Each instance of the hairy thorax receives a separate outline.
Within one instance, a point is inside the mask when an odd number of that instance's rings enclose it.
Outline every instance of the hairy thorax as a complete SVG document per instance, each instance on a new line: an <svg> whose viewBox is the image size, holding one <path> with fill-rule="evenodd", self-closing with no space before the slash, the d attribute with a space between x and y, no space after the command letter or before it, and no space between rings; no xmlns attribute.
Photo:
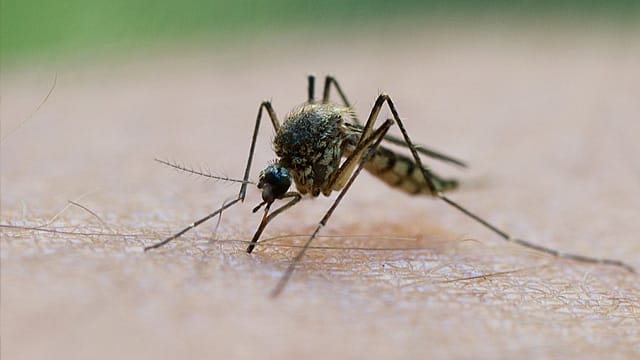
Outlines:
<svg viewBox="0 0 640 360"><path fill-rule="evenodd" d="M278 162L289 171L299 192L303 194L309 193L316 197L321 193L328 195L332 192L331 183L339 168L344 146L352 141L343 127L344 121L348 121L350 110L333 104L305 104L293 110L286 118L276 135L273 141L275 152L279 158Z"/></svg>

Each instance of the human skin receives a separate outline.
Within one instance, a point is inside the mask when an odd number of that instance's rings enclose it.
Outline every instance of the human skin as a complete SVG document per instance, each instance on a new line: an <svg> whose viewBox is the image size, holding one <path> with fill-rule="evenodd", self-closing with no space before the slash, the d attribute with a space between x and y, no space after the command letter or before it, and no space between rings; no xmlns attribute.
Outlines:
<svg viewBox="0 0 640 360"><path fill-rule="evenodd" d="M261 217L250 210L260 202L259 191L251 185L246 201L164 247L144 254L142 247L159 241L235 197L239 186L190 177L153 162L154 158L170 159L232 177L242 177L257 108L262 99L271 99L280 118L306 97L306 73L335 74L362 119L381 90L389 93L414 140L470 162L465 172L425 159L440 174L459 178L463 186L450 197L516 236L565 252L622 260L639 269L640 241L640 147L639 143L640 48L631 34L570 32L562 35L528 32L517 35L496 32L480 39L472 32L457 37L436 32L413 42L353 38L353 44L321 42L301 52L301 44L278 42L212 51L187 49L106 60L94 65L61 64L17 68L3 74L2 95L2 346L2 358L155 358L160 357L279 358L376 358L635 357L640 353L640 284L638 276L619 268L562 260L507 243L439 200L402 194L363 172L303 259L280 297L270 300L268 294L335 197L306 199L270 224L261 243L251 255L243 252ZM269 142L274 133L264 121L251 179L274 157ZM28 117L46 93L56 72L56 87L35 115Z"/></svg>

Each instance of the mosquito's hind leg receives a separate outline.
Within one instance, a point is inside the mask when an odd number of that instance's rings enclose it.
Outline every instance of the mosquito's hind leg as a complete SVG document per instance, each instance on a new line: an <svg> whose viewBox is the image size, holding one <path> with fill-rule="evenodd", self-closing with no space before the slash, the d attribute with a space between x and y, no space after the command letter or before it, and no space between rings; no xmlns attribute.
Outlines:
<svg viewBox="0 0 640 360"><path fill-rule="evenodd" d="M323 89L323 98L322 103L329 103L330 91L331 85L333 85L340 97L346 107L351 107L351 103L348 100L345 94L341 88L337 80L333 76L329 75L325 77L325 81Z"/></svg>
<svg viewBox="0 0 640 360"><path fill-rule="evenodd" d="M330 96L331 85L333 85L338 93L345 107L351 107L351 105L336 79L332 75L327 75L324 82L323 91L322 103L328 103ZM315 102L315 75L311 74L308 77L308 102L311 103Z"/></svg>
<svg viewBox="0 0 640 360"><path fill-rule="evenodd" d="M514 237L457 203L445 196L436 184L434 175L422 163L416 147L410 139L408 133L399 117L394 104L387 94L381 94L378 98L373 108L369 119L363 130L363 136L372 130L373 125L371 116L376 118L382 105L385 101L388 105L407 145L416 163L422 170L423 175L430 188L432 195L442 200L471 218L507 241L560 258L568 259L587 263L611 265L621 267L631 272L635 272L634 268L627 264L617 260L593 258L575 254L563 253L553 249L545 247L520 239Z"/></svg>
<svg viewBox="0 0 640 360"><path fill-rule="evenodd" d="M311 74L309 75L308 76L308 95L307 102L311 104L315 102L315 75Z"/></svg>
<svg viewBox="0 0 640 360"><path fill-rule="evenodd" d="M263 112L265 109L270 118L272 125L276 131L279 129L279 122L271 104L269 101L263 101L260 105L256 119L248 157L245 169L243 180L237 197L224 205L219 209L196 221L170 237L162 241L144 248L144 251L146 251L160 247L179 237L185 233L214 217L222 213L223 211L237 203L244 201L246 194L247 186L250 182L249 180L251 167Z"/></svg>
<svg viewBox="0 0 640 360"><path fill-rule="evenodd" d="M342 101L343 105L348 108L351 108L352 106L338 82L333 76L327 75L325 79L323 90L323 94L322 103L328 103L330 100L330 92L332 84L339 96ZM355 124L359 125L360 123L355 114L353 114L352 118Z"/></svg>

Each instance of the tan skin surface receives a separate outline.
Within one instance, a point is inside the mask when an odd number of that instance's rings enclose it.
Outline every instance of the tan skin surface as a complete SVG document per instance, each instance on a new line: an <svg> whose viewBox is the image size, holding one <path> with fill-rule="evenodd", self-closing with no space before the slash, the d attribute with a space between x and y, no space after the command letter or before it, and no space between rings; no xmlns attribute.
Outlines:
<svg viewBox="0 0 640 360"><path fill-rule="evenodd" d="M347 358L494 357L634 357L640 353L640 277L617 268L560 260L506 243L440 201L396 192L363 171L327 226L302 261L281 297L274 301L267 297L305 237L283 237L260 244L251 256L243 252L261 216L250 211L260 200L259 192L251 185L245 203L226 211L218 228L214 219L160 250L143 254L142 247L162 239L235 197L239 186L189 177L153 162L154 157L172 159L233 177L241 177L259 101L270 98L279 117L306 99L306 72L334 73L363 119L380 89L390 93L414 140L470 162L467 172L425 160L443 175L459 177L463 187L451 197L517 236L563 251L622 260L640 268L640 151L639 142L640 47L630 34L492 34L484 38L473 32L455 37L432 34L414 43L352 39L348 44L321 42L301 53L300 44L282 43L224 50L171 52L84 66L27 67L2 74L2 133L9 133L37 106L58 72L57 87L41 110L2 142L2 224L42 227L54 233L2 227L2 358L155 358L159 357L258 358L342 357ZM263 239L291 234L310 234L332 200L304 200L268 226ZM274 132L264 122L251 178L273 158L269 142Z"/></svg>

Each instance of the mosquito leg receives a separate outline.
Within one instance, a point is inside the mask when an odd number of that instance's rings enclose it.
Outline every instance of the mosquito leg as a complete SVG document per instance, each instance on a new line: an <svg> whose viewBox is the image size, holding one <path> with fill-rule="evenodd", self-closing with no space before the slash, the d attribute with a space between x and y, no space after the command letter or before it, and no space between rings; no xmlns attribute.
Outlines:
<svg viewBox="0 0 640 360"><path fill-rule="evenodd" d="M296 192L287 192L282 198L282 199L292 197L293 199L270 214L267 218L267 222L269 222L278 215L291 207L297 203L302 199L302 195L300 193Z"/></svg>
<svg viewBox="0 0 640 360"><path fill-rule="evenodd" d="M412 156L415 161L418 168L420 168L431 193L431 194L435 196L437 192L437 188L433 180L432 181L433 176L430 171L422 162L417 149L411 140L408 134L392 100L386 93L382 93L378 97L373 107L368 120L363 129L363 137L371 131L374 123L384 103L386 102L401 132L403 139L410 151Z"/></svg>
<svg viewBox="0 0 640 360"><path fill-rule="evenodd" d="M421 162L416 149L412 144L395 108L388 95L384 93L378 96L365 125L361 129L361 136L356 146L361 149L362 143L368 139L374 127L381 109L385 102L388 102L390 108L394 116L394 120L399 126L403 134L404 139L411 151L414 158L425 178L431 194L435 196L437 189L431 173ZM350 155L343 164L340 170L350 174L357 164L357 159ZM333 190L340 190L348 178L338 174L333 185Z"/></svg>
<svg viewBox="0 0 640 360"><path fill-rule="evenodd" d="M331 85L333 85L338 93L343 103L347 107L351 107L351 105L336 79L332 76L326 76L323 91L323 98L322 103L329 103L330 91Z"/></svg>
<svg viewBox="0 0 640 360"><path fill-rule="evenodd" d="M179 237L185 233L210 219L235 204L244 201L246 194L247 186L249 183L250 171L258 135L263 112L265 108L276 131L279 129L279 123L270 101L263 101L260 105L256 119L248 158L242 183L237 197L217 210L191 224L170 237L162 241L144 248L144 251L146 251L160 247Z"/></svg>
<svg viewBox="0 0 640 360"><path fill-rule="evenodd" d="M387 94L381 94L378 98L372 111L372 115L377 115L383 103L387 103L411 153L418 166L422 171L424 177L431 191L432 195L442 200L451 206L458 210L501 237L505 240L544 253L560 258L568 259L587 263L611 265L621 267L631 272L635 273L635 269L626 263L616 260L593 258L575 254L564 253L513 237L506 232L500 229L447 197L440 191L436 187L431 172L423 165L418 153L416 147L410 139L408 134L398 114L394 104ZM370 118L363 131L363 136L372 125L368 123L372 120Z"/></svg>
<svg viewBox="0 0 640 360"><path fill-rule="evenodd" d="M308 97L307 102L311 104L315 102L315 76L311 74L311 75L308 76Z"/></svg>
<svg viewBox="0 0 640 360"><path fill-rule="evenodd" d="M267 204L264 214L263 218L250 243L246 251L247 253L251 253L254 249L259 239L267 224L274 218L281 213L290 208L300 201L302 197L299 193L295 192L288 192L280 199L291 198L291 200L267 216L269 210L270 204Z"/></svg>
<svg viewBox="0 0 640 360"><path fill-rule="evenodd" d="M448 204L466 215L498 235L506 241L514 243L537 251L551 255L556 257L588 263L608 265L621 267L632 273L636 273L636 270L631 266L621 261L601 258L595 258L574 254L560 252L556 250L532 243L521 239L515 238L459 204L450 199L440 192L436 196Z"/></svg>
<svg viewBox="0 0 640 360"><path fill-rule="evenodd" d="M272 123L273 128L277 132L280 126L277 116L274 110L270 101L263 101L260 106L257 115L252 138L250 149L244 176L244 182L239 192L239 196L243 201L246 194L247 182L250 175L250 171L256 144L260 126L262 115L263 109L267 109L266 110Z"/></svg>
<svg viewBox="0 0 640 360"><path fill-rule="evenodd" d="M423 155L445 162L464 168L466 168L469 166L463 161L455 158L433 149L431 149L421 144L414 144L418 152ZM404 139L391 134L387 134L383 140L396 145L407 148L408 147ZM360 125L346 123L345 126L350 129L356 132L361 132L364 126Z"/></svg>
<svg viewBox="0 0 640 360"><path fill-rule="evenodd" d="M418 144L414 144L418 152L424 155L435 159L453 164L465 168L469 166L463 161L437 151ZM391 134L387 134L384 140L396 145L404 147L408 147L406 142L401 138L395 136Z"/></svg>
<svg viewBox="0 0 640 360"><path fill-rule="evenodd" d="M218 215L223 211L242 200L242 199L238 197L212 213L202 218L191 224L187 227L168 238L162 241L144 248L144 251L146 251L160 247L179 237L190 230L205 222L211 218Z"/></svg>
<svg viewBox="0 0 640 360"><path fill-rule="evenodd" d="M336 208L359 174L368 160L369 160L389 129L393 124L393 120L387 120L367 139L360 142L368 146L367 150L362 157L359 164L329 209L325 214L312 234L302 248L292 260L288 267L271 293L272 298L278 296L283 290L296 267L304 255L306 251L319 232L321 228L325 226ZM355 151L349 158L357 156Z"/></svg>
<svg viewBox="0 0 640 360"><path fill-rule="evenodd" d="M345 107L351 108L351 105L336 79L332 76L326 76L323 91L323 98L322 103L329 103L331 85L333 85L338 93ZM354 113L353 119L356 124L360 124L357 118Z"/></svg>

